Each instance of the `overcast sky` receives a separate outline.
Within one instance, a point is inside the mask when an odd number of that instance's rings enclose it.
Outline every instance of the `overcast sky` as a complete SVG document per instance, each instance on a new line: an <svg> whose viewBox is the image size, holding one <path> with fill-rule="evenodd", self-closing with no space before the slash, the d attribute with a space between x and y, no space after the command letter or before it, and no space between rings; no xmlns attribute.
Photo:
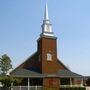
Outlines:
<svg viewBox="0 0 90 90"><path fill-rule="evenodd" d="M52 23L53 31L55 35L58 39L57 40L58 58L73 71L80 74L85 75L90 75L90 0L48 0L49 15L51 23ZM0 0L0 56L4 54L7 54L12 60L13 66L14 68L24 61L37 50L37 39L39 38L41 31L41 26L43 22L45 6L45 0Z"/></svg>

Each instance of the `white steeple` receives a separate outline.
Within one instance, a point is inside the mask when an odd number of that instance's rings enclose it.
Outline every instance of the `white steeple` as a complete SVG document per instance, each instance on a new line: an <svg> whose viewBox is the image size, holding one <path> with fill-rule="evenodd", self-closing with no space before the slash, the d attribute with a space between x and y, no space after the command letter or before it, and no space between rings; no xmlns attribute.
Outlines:
<svg viewBox="0 0 90 90"><path fill-rule="evenodd" d="M52 26L50 22L48 13L48 9L47 0L45 6L45 11L44 18L42 26L42 31L41 36L54 36L53 32L52 31Z"/></svg>
<svg viewBox="0 0 90 90"><path fill-rule="evenodd" d="M48 11L47 0L46 2L45 9L45 13L44 20L49 20Z"/></svg>

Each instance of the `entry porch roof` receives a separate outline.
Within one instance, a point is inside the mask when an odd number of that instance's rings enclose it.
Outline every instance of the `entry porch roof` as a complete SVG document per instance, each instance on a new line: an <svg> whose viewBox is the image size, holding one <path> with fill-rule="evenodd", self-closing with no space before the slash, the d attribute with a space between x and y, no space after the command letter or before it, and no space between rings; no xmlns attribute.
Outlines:
<svg viewBox="0 0 90 90"><path fill-rule="evenodd" d="M64 78L82 78L83 76L73 72L69 70L64 70L66 69L62 70L56 71L58 72L54 74L50 74L44 73L44 74L37 72L32 71L25 69L19 68L17 69L11 73L11 76L15 77L19 77L28 78L26 77L35 78L40 78L51 77Z"/></svg>

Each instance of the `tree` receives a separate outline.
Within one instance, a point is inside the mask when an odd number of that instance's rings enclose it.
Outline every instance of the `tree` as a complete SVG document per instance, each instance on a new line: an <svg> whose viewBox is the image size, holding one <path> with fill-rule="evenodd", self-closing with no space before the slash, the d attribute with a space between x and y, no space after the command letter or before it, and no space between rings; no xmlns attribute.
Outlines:
<svg viewBox="0 0 90 90"><path fill-rule="evenodd" d="M7 73L11 68L12 70L12 66L10 57L5 54L1 56L0 61L0 67L1 71L3 74L7 74Z"/></svg>
<svg viewBox="0 0 90 90"><path fill-rule="evenodd" d="M0 76L0 81L3 86L3 87L7 87L11 86L12 81L10 77L6 76L2 76L1 78Z"/></svg>
<svg viewBox="0 0 90 90"><path fill-rule="evenodd" d="M0 77L0 82L2 83L3 87L10 87L13 82L13 85L17 85L16 86L20 85L23 79L19 78L12 77L8 76L4 76Z"/></svg>

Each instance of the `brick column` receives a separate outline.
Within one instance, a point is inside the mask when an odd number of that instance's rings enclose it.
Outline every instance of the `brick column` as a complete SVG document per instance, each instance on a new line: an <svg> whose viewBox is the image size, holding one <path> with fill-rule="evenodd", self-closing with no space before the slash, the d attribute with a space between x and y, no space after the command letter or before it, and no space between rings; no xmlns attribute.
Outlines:
<svg viewBox="0 0 90 90"><path fill-rule="evenodd" d="M43 81L44 90L49 90L50 89L55 90L59 90L60 88L60 82L59 78L44 78Z"/></svg>

